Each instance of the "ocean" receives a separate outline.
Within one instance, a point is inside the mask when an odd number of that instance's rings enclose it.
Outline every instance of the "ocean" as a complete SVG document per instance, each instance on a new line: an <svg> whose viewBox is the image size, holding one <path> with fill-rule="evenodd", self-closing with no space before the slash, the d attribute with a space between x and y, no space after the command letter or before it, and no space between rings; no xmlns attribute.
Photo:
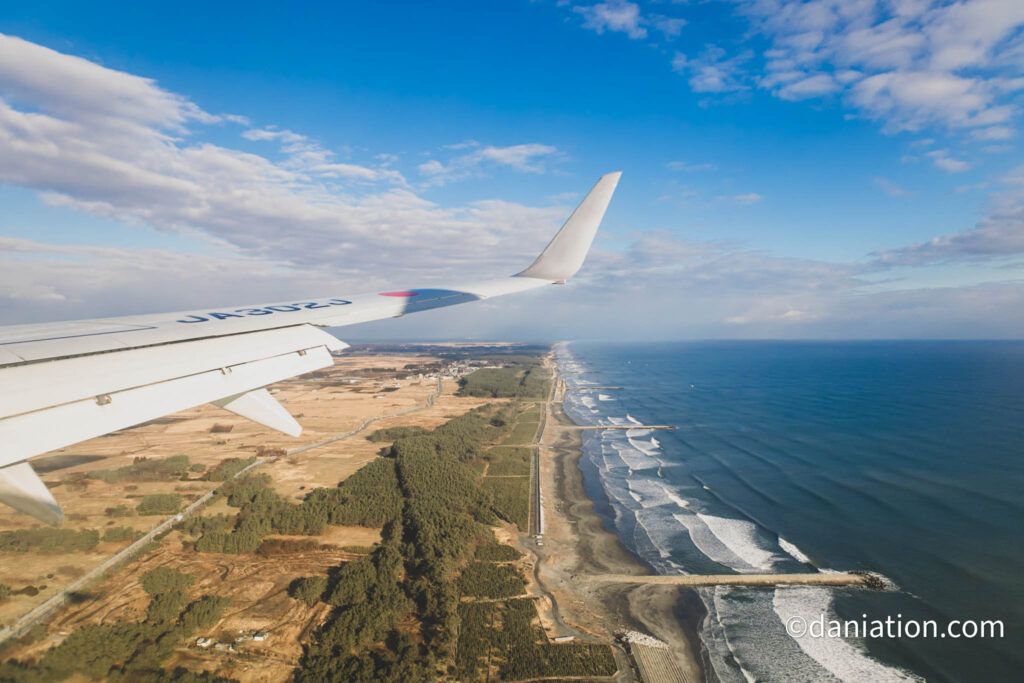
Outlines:
<svg viewBox="0 0 1024 683"><path fill-rule="evenodd" d="M1019 680L1024 666L1024 355L1024 342L721 342L618 344L576 342L557 346L560 367L568 386L622 387L567 392L565 411L579 424L674 424L677 430L611 430L584 432L582 470L599 512L628 549L659 573L746 573L865 570L882 576L891 588L881 591L818 587L763 589L724 587L698 590L708 613L701 628L705 665L719 681L893 680L984 681ZM1003 638L792 638L783 624L795 617L813 620L824 614L826 619L937 620L941 633L949 620L1003 620Z"/></svg>

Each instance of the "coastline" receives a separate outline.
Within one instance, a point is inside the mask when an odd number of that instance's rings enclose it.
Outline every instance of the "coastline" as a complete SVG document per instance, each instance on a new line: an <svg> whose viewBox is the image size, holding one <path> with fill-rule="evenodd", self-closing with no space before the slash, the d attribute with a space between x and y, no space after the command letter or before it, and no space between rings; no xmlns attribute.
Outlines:
<svg viewBox="0 0 1024 683"><path fill-rule="evenodd" d="M536 577L556 602L547 619L553 631L561 635L575 631L580 635L609 639L626 630L648 633L667 643L683 680L697 682L705 679L698 661L701 649L699 630L706 610L695 590L671 585L643 585L608 582L597 577L612 575L651 575L653 570L629 552L615 533L607 529L585 487L580 462L583 455L580 429L562 410L558 388L558 367L552 353L548 360L554 383L541 440L540 476L544 519L544 547L529 546L529 550L539 557Z"/></svg>

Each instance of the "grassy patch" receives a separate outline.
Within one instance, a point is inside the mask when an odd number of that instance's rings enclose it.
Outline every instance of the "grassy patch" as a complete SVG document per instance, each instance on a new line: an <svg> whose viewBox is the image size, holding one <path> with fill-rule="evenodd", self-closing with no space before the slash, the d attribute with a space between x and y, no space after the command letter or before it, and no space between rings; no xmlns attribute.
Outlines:
<svg viewBox="0 0 1024 683"><path fill-rule="evenodd" d="M492 541L478 547L475 553L475 559L479 561L492 562L503 562L519 560L523 554L511 546Z"/></svg>
<svg viewBox="0 0 1024 683"><path fill-rule="evenodd" d="M506 476L511 475L528 476L530 472L530 463L532 456L532 448L507 448L503 447L489 450L485 456L490 463L487 476Z"/></svg>
<svg viewBox="0 0 1024 683"><path fill-rule="evenodd" d="M519 445L532 443L539 427L539 422L524 422L520 421L515 426L509 435L502 443L502 445Z"/></svg>
<svg viewBox="0 0 1024 683"><path fill-rule="evenodd" d="M481 484L482 488L491 494L493 501L493 506L503 519L518 525L521 531L526 531L528 527L529 503L529 477L496 478L486 477Z"/></svg>

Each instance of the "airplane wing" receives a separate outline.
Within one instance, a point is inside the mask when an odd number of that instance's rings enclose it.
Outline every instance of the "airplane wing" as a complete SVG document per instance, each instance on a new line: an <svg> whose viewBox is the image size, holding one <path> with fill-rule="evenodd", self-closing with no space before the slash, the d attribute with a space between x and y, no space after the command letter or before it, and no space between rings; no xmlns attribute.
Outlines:
<svg viewBox="0 0 1024 683"><path fill-rule="evenodd" d="M268 304L57 323L0 327L0 501L49 524L60 524L64 516L59 505L27 461L30 457L208 402L295 437L302 428L263 387L332 364L331 354L348 346L320 328L346 326L563 283L580 269L620 177L620 172L602 176L534 263L514 276L440 288L435 287L346 296L326 296Z"/></svg>

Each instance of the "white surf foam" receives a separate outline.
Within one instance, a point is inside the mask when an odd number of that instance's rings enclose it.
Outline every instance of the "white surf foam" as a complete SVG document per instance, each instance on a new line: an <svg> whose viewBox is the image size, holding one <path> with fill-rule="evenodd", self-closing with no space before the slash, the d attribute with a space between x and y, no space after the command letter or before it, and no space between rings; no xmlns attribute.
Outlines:
<svg viewBox="0 0 1024 683"><path fill-rule="evenodd" d="M780 547L795 559L800 562L809 564L813 564L809 558L805 554L800 551L798 547L780 536L778 540Z"/></svg>
<svg viewBox="0 0 1024 683"><path fill-rule="evenodd" d="M780 558L774 551L763 547L758 543L757 528L752 522L699 513L695 514L673 513L673 517L686 528L694 545L710 559L740 572L761 571L770 571ZM685 508L689 507L688 501L677 498L674 502Z"/></svg>
<svg viewBox="0 0 1024 683"><path fill-rule="evenodd" d="M690 504L674 493L669 487L659 480L649 479L641 477L632 477L627 482L628 487L637 501L643 507L652 507L673 505L684 509Z"/></svg>
<svg viewBox="0 0 1024 683"><path fill-rule="evenodd" d="M677 495L669 486L665 486L665 491L668 498L673 502L680 507L687 510L690 506L690 502Z"/></svg>
<svg viewBox="0 0 1024 683"><path fill-rule="evenodd" d="M611 449L618 455L619 459L634 470L638 470L656 468L662 465L661 461L642 451L632 447L628 442L617 440L607 441L605 448L606 450Z"/></svg>
<svg viewBox="0 0 1024 683"><path fill-rule="evenodd" d="M756 527L753 523L747 521L697 513L697 516L726 547L748 565L756 569L769 570L774 565L775 555L772 551L762 548L757 544Z"/></svg>
<svg viewBox="0 0 1024 683"><path fill-rule="evenodd" d="M713 561L739 571L748 571L752 568L724 544L698 516L693 514L676 513L671 516L687 529L691 540L700 552Z"/></svg>
<svg viewBox="0 0 1024 683"><path fill-rule="evenodd" d="M788 636L772 609L773 591L752 591L720 586L711 589L713 597L709 600L706 592L702 594L709 611L709 620L713 612L720 629L707 633L726 645L733 658L716 667L716 673L723 668L728 672L730 680L735 680L741 676L747 680L798 682L812 681L823 683L841 683L837 678L805 653L793 639ZM713 650L722 651L719 644ZM709 642L709 653L712 648Z"/></svg>
<svg viewBox="0 0 1024 683"><path fill-rule="evenodd" d="M807 634L794 639L805 653L842 681L889 683L924 680L898 668L887 666L875 660L848 641L841 638L823 637L816 638ZM814 587L776 588L773 600L773 609L783 624L795 619L809 624L825 615L826 620L835 618L831 611L832 593L829 589Z"/></svg>
<svg viewBox="0 0 1024 683"><path fill-rule="evenodd" d="M634 510L634 518L638 527L642 530L651 545L658 553L662 560L669 558L676 539L685 531L685 527L681 527L672 517L664 515L662 511L649 507Z"/></svg>
<svg viewBox="0 0 1024 683"><path fill-rule="evenodd" d="M631 446L647 455L652 457L660 451L659 445L654 439L645 439L631 436L627 436L627 440ZM631 432L634 430L628 430Z"/></svg>

